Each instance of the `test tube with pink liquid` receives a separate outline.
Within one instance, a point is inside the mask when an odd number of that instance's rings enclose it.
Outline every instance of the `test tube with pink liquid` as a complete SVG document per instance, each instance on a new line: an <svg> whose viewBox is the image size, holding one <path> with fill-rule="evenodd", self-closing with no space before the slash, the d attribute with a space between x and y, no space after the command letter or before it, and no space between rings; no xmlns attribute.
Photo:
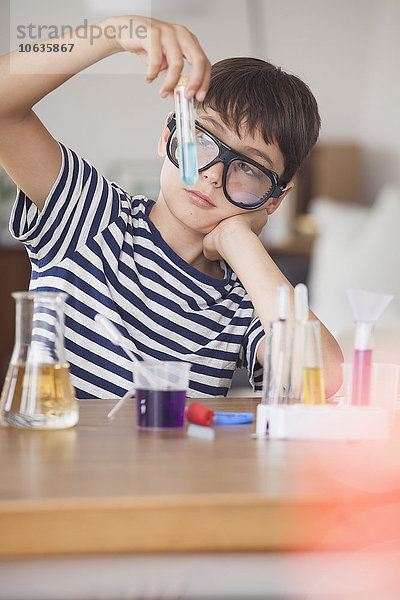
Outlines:
<svg viewBox="0 0 400 600"><path fill-rule="evenodd" d="M374 338L374 327L376 322L392 299L392 295L372 292L361 290L348 289L347 294L353 313L355 324L354 359L353 366L352 395L352 404L358 406L364 406L369 405L370 399L371 375L372 362Z"/></svg>

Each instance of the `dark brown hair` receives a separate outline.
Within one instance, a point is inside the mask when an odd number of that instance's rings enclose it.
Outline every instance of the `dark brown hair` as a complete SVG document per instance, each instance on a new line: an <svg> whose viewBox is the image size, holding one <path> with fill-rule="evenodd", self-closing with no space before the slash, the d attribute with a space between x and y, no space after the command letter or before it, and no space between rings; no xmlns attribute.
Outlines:
<svg viewBox="0 0 400 600"><path fill-rule="evenodd" d="M195 100L195 108L211 108L217 112L227 127L234 127L237 134L242 126L251 136L258 130L267 144L274 142L278 144L284 159L285 169L280 178L281 184L287 184L294 175L317 141L321 122L316 101L309 87L300 79L263 60L249 57L236 57L219 61L212 66L210 84L205 100L201 103Z"/></svg>

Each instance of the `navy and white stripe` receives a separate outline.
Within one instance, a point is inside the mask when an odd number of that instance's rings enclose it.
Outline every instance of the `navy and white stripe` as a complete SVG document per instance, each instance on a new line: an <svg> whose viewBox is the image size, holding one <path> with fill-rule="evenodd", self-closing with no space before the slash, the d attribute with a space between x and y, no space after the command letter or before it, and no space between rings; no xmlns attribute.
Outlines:
<svg viewBox="0 0 400 600"><path fill-rule="evenodd" d="M20 189L11 215L10 230L14 237L25 244L32 264L31 290L53 291L58 290L68 293L65 322L65 344L73 382L78 399L120 397L132 386L132 365L121 349L113 345L98 328L93 316L99 312L109 318L128 341L128 345L139 359L184 360L192 364L189 394L192 398L227 394L235 368L246 366L253 388L260 391L262 384L262 369L256 359L256 352L264 333L247 293L229 265L221 261L225 274L224 279L216 279L199 271L180 258L164 241L149 217L154 201L143 196L130 196L116 184L103 178L91 164L60 143L62 154L62 167L41 213Z"/></svg>

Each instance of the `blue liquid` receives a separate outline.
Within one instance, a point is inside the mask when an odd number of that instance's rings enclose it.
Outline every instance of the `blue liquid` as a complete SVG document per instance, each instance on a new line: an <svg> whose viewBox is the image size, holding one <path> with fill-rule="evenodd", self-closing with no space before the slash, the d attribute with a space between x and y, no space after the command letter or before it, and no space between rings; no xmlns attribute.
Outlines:
<svg viewBox="0 0 400 600"><path fill-rule="evenodd" d="M197 147L196 143L184 143L182 144L178 143L178 155L180 175L182 182L186 185L193 185L198 180Z"/></svg>
<svg viewBox="0 0 400 600"><path fill-rule="evenodd" d="M371 380L372 350L361 350L355 349L354 354L353 372L352 391L352 405L362 406L363 405L369 405L370 388Z"/></svg>
<svg viewBox="0 0 400 600"><path fill-rule="evenodd" d="M140 428L183 428L186 394L186 390L180 390L164 391L144 389L136 389L137 413L137 426Z"/></svg>

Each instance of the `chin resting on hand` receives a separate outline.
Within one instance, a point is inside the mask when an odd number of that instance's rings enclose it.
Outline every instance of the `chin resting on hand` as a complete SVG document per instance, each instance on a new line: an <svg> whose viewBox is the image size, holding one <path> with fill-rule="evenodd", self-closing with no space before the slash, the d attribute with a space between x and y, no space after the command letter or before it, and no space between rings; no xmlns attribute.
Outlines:
<svg viewBox="0 0 400 600"><path fill-rule="evenodd" d="M237 244L244 243L244 236L247 231L258 236L260 235L261 231L268 221L268 214L266 209L255 211L251 211L229 217L223 220L209 233L203 238L203 252L205 257L209 260L215 261L221 258L227 258L223 255L221 242L225 236L237 236Z"/></svg>

